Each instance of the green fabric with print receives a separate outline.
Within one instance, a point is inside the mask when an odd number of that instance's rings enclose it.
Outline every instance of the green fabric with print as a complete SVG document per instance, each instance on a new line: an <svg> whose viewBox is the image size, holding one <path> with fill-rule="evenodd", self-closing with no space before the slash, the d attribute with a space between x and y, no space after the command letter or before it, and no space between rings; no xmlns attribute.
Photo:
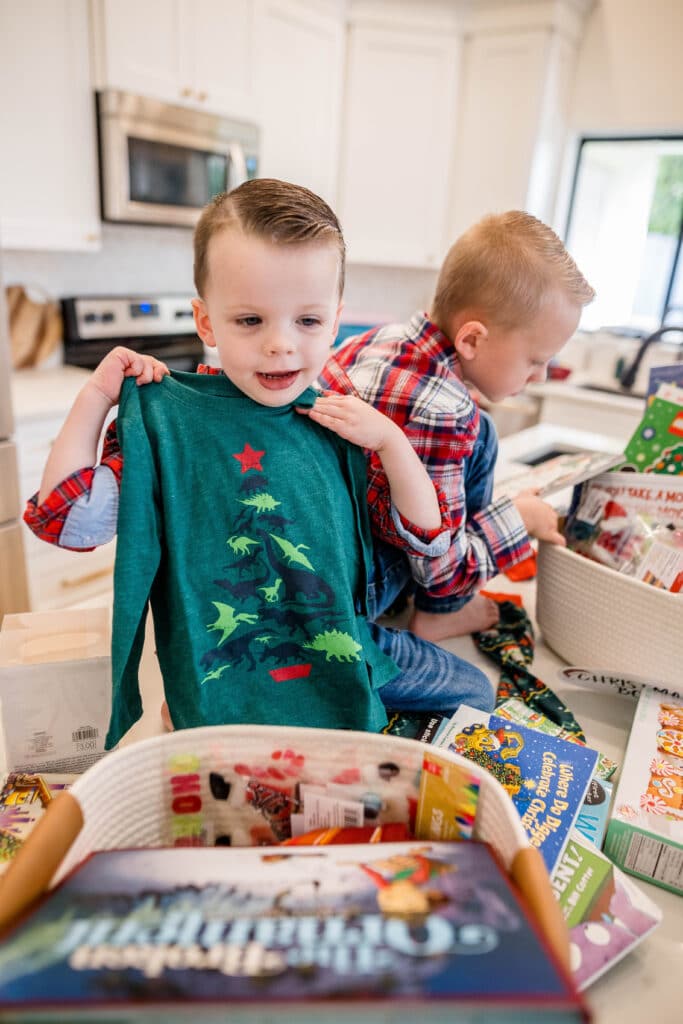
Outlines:
<svg viewBox="0 0 683 1024"><path fill-rule="evenodd" d="M119 509L112 648L113 707L106 747L114 746L142 712L137 676L148 602L152 607L157 651L172 719L176 728L244 722L378 730L386 724L386 714L377 690L399 670L372 642L364 615L371 546L366 497L366 466L363 452L295 411L295 406L262 407L243 394L224 376L174 372L160 384L137 387L132 379L124 382L116 425L124 460ZM297 406L311 406L317 394L310 388L297 400Z"/></svg>

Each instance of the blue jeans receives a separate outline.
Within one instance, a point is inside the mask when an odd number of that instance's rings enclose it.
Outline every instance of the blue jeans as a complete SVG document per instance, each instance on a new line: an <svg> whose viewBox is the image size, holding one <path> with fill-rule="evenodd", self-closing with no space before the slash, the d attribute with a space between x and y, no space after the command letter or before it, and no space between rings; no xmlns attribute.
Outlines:
<svg viewBox="0 0 683 1024"><path fill-rule="evenodd" d="M469 601L473 595L456 595L444 597L432 597L412 581L408 560L402 551L382 541L375 541L373 572L368 588L369 617L374 619L386 611L400 594L406 590L414 595L415 605L418 609L432 613L445 613L457 611ZM463 464L464 484L467 506L467 518L471 517L491 503L493 488L493 473L498 451L498 441L494 424L487 414L481 410L479 433L471 455Z"/></svg>
<svg viewBox="0 0 683 1024"><path fill-rule="evenodd" d="M407 631L382 627L369 621L369 628L377 646L395 662L401 671L399 675L380 688L379 693L386 709L409 711L432 711L452 715L462 702L482 710L492 711L494 704L494 687L483 671L452 653Z"/></svg>

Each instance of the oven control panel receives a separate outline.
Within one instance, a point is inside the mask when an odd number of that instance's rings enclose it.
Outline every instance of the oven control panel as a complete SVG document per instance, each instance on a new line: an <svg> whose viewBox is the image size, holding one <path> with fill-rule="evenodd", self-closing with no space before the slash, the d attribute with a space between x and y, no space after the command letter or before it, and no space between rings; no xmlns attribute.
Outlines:
<svg viewBox="0 0 683 1024"><path fill-rule="evenodd" d="M161 295L152 297L97 296L62 299L66 341L74 343L101 339L184 334L194 334L194 327L191 295Z"/></svg>

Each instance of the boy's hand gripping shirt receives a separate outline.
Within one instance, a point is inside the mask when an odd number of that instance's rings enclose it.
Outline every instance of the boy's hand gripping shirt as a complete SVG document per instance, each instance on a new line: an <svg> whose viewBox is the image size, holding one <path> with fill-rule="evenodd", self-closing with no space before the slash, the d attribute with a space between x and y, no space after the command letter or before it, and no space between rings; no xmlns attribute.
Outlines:
<svg viewBox="0 0 683 1024"><path fill-rule="evenodd" d="M349 340L329 358L319 381L327 388L345 393L354 392L397 423L409 438L447 507L445 525L450 529L450 546L440 557L425 557L407 550L414 579L434 597L471 593L493 576L531 555L530 540L518 511L508 497L500 498L473 516L468 516L464 464L471 455L479 433L479 411L455 370L457 359L451 342L434 324L418 313L405 325L388 325ZM368 503L386 507L387 480L377 455L370 457ZM395 542L393 518L386 516L381 533L389 542Z"/></svg>
<svg viewBox="0 0 683 1024"><path fill-rule="evenodd" d="M142 713L138 676L148 602L152 607L156 646L171 715L176 728L231 722L242 722L378 729L387 721L377 689L396 674L396 666L373 643L363 614L371 549L366 498L366 462L362 451L295 411L294 405L273 408L257 405L222 375L173 374L157 385L138 388L132 380L124 381L117 426L124 466L120 489L112 651L113 709L107 745L113 746ZM310 389L296 401L299 406L311 406L317 393Z"/></svg>

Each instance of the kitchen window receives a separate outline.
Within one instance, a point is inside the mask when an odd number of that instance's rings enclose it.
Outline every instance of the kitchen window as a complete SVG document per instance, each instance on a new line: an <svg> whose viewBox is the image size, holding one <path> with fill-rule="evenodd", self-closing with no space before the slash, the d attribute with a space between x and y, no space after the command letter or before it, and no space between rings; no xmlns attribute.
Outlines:
<svg viewBox="0 0 683 1024"><path fill-rule="evenodd" d="M649 333L664 324L683 325L683 258L681 254L681 241L683 234L683 136L585 137L580 139L567 220L566 245L597 293L596 298L584 311L581 327L588 330L609 326L632 328L639 333Z"/></svg>

